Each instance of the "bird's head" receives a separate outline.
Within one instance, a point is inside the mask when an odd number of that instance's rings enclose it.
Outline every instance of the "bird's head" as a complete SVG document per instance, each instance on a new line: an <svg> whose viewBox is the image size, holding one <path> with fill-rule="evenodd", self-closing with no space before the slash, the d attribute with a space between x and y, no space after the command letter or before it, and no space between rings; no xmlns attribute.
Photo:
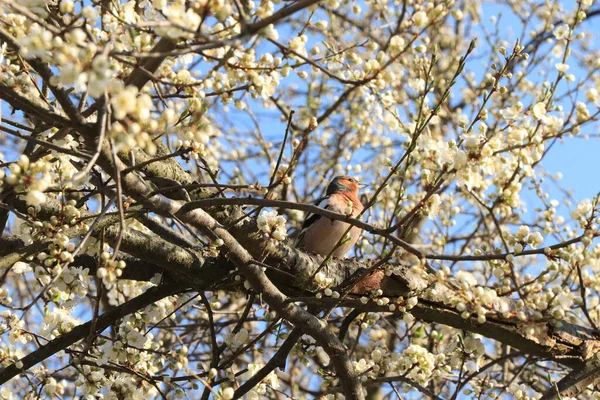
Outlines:
<svg viewBox="0 0 600 400"><path fill-rule="evenodd" d="M336 176L327 187L327 195L338 193L351 192L349 193L357 194L359 189L366 187L367 185L360 184L358 180L354 178L347 176Z"/></svg>

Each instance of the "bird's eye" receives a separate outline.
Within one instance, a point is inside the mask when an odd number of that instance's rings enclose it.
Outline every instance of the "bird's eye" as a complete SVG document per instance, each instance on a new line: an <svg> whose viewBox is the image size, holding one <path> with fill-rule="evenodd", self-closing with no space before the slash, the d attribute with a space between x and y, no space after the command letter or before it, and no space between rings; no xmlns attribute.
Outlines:
<svg viewBox="0 0 600 400"><path fill-rule="evenodd" d="M355 180L353 178L349 178L349 182L354 183Z"/></svg>

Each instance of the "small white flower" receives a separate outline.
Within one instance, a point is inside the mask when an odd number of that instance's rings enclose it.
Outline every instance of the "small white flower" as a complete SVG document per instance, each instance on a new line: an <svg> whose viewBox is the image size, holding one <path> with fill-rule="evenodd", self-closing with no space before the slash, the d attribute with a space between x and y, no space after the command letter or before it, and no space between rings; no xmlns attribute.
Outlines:
<svg viewBox="0 0 600 400"><path fill-rule="evenodd" d="M11 270L13 273L17 274L21 274L30 272L32 269L30 265L21 261L17 261L13 266Z"/></svg>
<svg viewBox="0 0 600 400"><path fill-rule="evenodd" d="M6 47L7 49L7 44L5 41L0 47L0 66L3 62L5 57Z"/></svg>
<svg viewBox="0 0 600 400"><path fill-rule="evenodd" d="M526 129L519 127L511 127L510 129L509 127L508 138L516 142L522 142L528 135L528 133Z"/></svg>
<svg viewBox="0 0 600 400"><path fill-rule="evenodd" d="M418 304L418 298L416 297L411 297L407 299L406 306L407 309L411 309L412 308Z"/></svg>
<svg viewBox="0 0 600 400"><path fill-rule="evenodd" d="M584 200L578 205L576 209L572 211L570 215L573 219L578 220L588 217L593 208L592 203L588 200Z"/></svg>
<svg viewBox="0 0 600 400"><path fill-rule="evenodd" d="M481 301L484 305L491 305L497 298L497 293L494 289L484 288L484 290L480 297L479 297Z"/></svg>
<svg viewBox="0 0 600 400"><path fill-rule="evenodd" d="M136 97L138 92L137 87L129 86L122 90L111 98L111 102L113 114L117 120L123 119L128 114L133 113L136 109L137 105L137 101Z"/></svg>
<svg viewBox="0 0 600 400"><path fill-rule="evenodd" d="M535 119L539 121L539 120L543 120L546 115L547 112L545 103L541 102L536 103L532 108L532 113Z"/></svg>
<svg viewBox="0 0 600 400"><path fill-rule="evenodd" d="M428 201L428 217L431 221L432 220L437 216L440 210L441 199L440 195L436 193L436 194L432 195Z"/></svg>
<svg viewBox="0 0 600 400"><path fill-rule="evenodd" d="M410 344L401 354L398 361L398 365L399 371L420 384L425 385L434 373L436 366L436 356L423 347L415 344Z"/></svg>
<svg viewBox="0 0 600 400"><path fill-rule="evenodd" d="M284 240L287 236L285 232L280 231L282 230L277 230L272 233L271 237L276 240L280 241Z"/></svg>
<svg viewBox="0 0 600 400"><path fill-rule="evenodd" d="M394 35L390 40L390 50L395 51L399 51L403 49L405 45L405 41L401 36L397 35Z"/></svg>
<svg viewBox="0 0 600 400"><path fill-rule="evenodd" d="M587 90L585 95L587 100L591 102L597 102L600 97L599 91L595 88L591 88Z"/></svg>
<svg viewBox="0 0 600 400"><path fill-rule="evenodd" d="M454 169L459 170L467 164L468 159L467 155L464 151L460 150L457 150L454 155L453 157Z"/></svg>
<svg viewBox="0 0 600 400"><path fill-rule="evenodd" d="M572 305L573 305L573 301L574 297L572 293L568 293L562 292L556 296L555 301L563 310L569 310Z"/></svg>
<svg viewBox="0 0 600 400"><path fill-rule="evenodd" d="M570 27L566 24L562 24L558 26L553 30L553 33L557 40L567 39L571 31Z"/></svg>
<svg viewBox="0 0 600 400"><path fill-rule="evenodd" d="M411 78L413 79L409 79L408 83L409 87L419 93L424 91L425 89L426 84L424 79L420 78Z"/></svg>
<svg viewBox="0 0 600 400"><path fill-rule="evenodd" d="M562 73L566 72L569 68L569 65L564 63L558 63L554 65L558 71Z"/></svg>
<svg viewBox="0 0 600 400"><path fill-rule="evenodd" d="M466 136L464 143L465 148L470 151L474 151L478 149L479 148L480 140L478 136L473 134Z"/></svg>
<svg viewBox="0 0 600 400"><path fill-rule="evenodd" d="M265 233L270 236L273 240L280 241L284 240L287 236L286 219L282 216L278 215L276 211L269 211L267 212L263 212L257 219L257 223L259 230Z"/></svg>
<svg viewBox="0 0 600 400"><path fill-rule="evenodd" d="M412 19L413 19L414 24L419 27L426 26L429 21L429 19L424 11L419 11L414 14Z"/></svg>
<svg viewBox="0 0 600 400"><path fill-rule="evenodd" d="M322 30L327 28L328 24L328 22L324 20L320 20L322 21L319 21L314 25L318 28Z"/></svg>
<svg viewBox="0 0 600 400"><path fill-rule="evenodd" d="M26 198L26 203L29 205L34 206L38 206L42 204L46 201L46 195L42 192L38 190L30 190L27 195Z"/></svg>
<svg viewBox="0 0 600 400"><path fill-rule="evenodd" d="M382 354L381 350L377 349L375 349L371 354L372 359L377 362L379 362L382 358Z"/></svg>
<svg viewBox="0 0 600 400"><path fill-rule="evenodd" d="M520 226L515 236L518 240L525 240L528 236L530 232L530 230L529 226L525 225L521 225L523 226Z"/></svg>
<svg viewBox="0 0 600 400"><path fill-rule="evenodd" d="M515 105L508 107L504 109L500 110L500 113L504 119L508 121L515 120L523 119L524 117L522 114L523 105L521 102L517 102Z"/></svg>
<svg viewBox="0 0 600 400"><path fill-rule="evenodd" d="M590 119L590 114L585 103L581 102L577 102L576 107L576 116L577 122L581 123Z"/></svg>
<svg viewBox="0 0 600 400"><path fill-rule="evenodd" d="M472 273L469 272L464 270L459 270L456 275L456 279L461 282L464 286L469 287L473 287L477 285L477 281L475 277Z"/></svg>
<svg viewBox="0 0 600 400"><path fill-rule="evenodd" d="M462 20L464 16L462 11L457 9L456 9L451 12L453 18L455 18L457 20Z"/></svg>
<svg viewBox="0 0 600 400"><path fill-rule="evenodd" d="M234 395L235 392L233 388L229 387L227 388L225 388L222 393L222 399L226 400L230 400L233 399Z"/></svg>
<svg viewBox="0 0 600 400"><path fill-rule="evenodd" d="M528 242L530 243L531 247L536 248L540 246L544 241L544 239L543 235L539 232L535 232L528 236Z"/></svg>
<svg viewBox="0 0 600 400"><path fill-rule="evenodd" d="M54 395L57 391L57 389L58 389L56 380L54 378L50 377L45 383L44 388L44 392L49 396L54 397Z"/></svg>

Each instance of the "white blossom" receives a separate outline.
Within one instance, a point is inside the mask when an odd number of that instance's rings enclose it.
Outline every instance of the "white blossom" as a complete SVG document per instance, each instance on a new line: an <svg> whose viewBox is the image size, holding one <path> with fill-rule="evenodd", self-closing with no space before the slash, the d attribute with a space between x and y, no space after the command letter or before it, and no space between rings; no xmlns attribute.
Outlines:
<svg viewBox="0 0 600 400"><path fill-rule="evenodd" d="M545 117L547 112L545 103L541 102L537 102L532 108L532 114L536 120L543 120Z"/></svg>
<svg viewBox="0 0 600 400"><path fill-rule="evenodd" d="M429 19L427 15L424 11L417 11L413 16L413 21L416 26L421 27L427 25L429 21Z"/></svg>
<svg viewBox="0 0 600 400"><path fill-rule="evenodd" d="M278 215L276 211L270 211L264 212L257 218L257 223L259 230L270 236L273 240L280 241L284 240L287 236L286 219L282 216Z"/></svg>
<svg viewBox="0 0 600 400"><path fill-rule="evenodd" d="M30 265L21 261L20 261L13 264L11 271L12 272L16 274L23 274L32 271L32 269Z"/></svg>
<svg viewBox="0 0 600 400"><path fill-rule="evenodd" d="M558 40L562 40L568 38L570 34L571 30L568 24L561 24L556 27L553 31L554 37Z"/></svg>

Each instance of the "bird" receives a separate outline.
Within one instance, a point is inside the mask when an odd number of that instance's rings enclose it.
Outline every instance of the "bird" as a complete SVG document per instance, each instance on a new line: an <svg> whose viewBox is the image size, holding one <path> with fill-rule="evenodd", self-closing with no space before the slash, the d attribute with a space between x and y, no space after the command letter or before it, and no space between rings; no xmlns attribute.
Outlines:
<svg viewBox="0 0 600 400"><path fill-rule="evenodd" d="M309 213L304 220L301 230L296 240L296 247L311 252L323 255L330 255L342 259L354 245L363 230L353 225L348 233L348 237L336 248L335 247L351 225L339 220L333 220L314 213ZM362 212L364 208L358 197L358 190L367 186L359 183L356 179L348 176L336 176L328 185L325 196L316 201L315 205L333 212L342 213L354 218Z"/></svg>

